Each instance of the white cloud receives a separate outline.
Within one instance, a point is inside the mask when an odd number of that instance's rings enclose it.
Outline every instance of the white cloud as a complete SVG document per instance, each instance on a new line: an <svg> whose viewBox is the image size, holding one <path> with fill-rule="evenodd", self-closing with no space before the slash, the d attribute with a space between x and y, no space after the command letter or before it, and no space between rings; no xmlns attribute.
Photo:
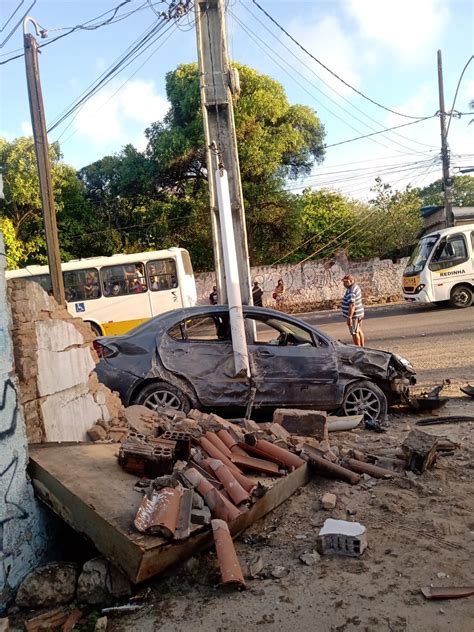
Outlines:
<svg viewBox="0 0 474 632"><path fill-rule="evenodd" d="M392 50L401 59L412 61L427 53L432 54L431 46L438 38L441 32L447 25L450 13L447 0L349 0L347 7L349 13L356 21L360 36L373 43L377 43L388 49Z"/></svg>
<svg viewBox="0 0 474 632"><path fill-rule="evenodd" d="M293 20L288 29L302 45L327 66L349 83L355 86L360 85L360 74L357 68L358 57L356 53L356 43L343 29L340 22L336 17L329 15L323 17L314 15L303 22L300 18ZM315 72L340 93L345 93L350 90L319 65L305 57L306 62L311 65Z"/></svg>
<svg viewBox="0 0 474 632"><path fill-rule="evenodd" d="M89 100L79 112L75 121L75 128L79 135L93 143L97 147L108 147L112 144L118 150L123 144L132 143L141 148L145 147L144 130L150 123L162 119L168 108L168 104L166 100L155 92L155 85L153 81L137 80L132 80L117 92L120 84L111 84Z"/></svg>
<svg viewBox="0 0 474 632"><path fill-rule="evenodd" d="M20 127L23 135L26 136L31 136L33 133L31 123L30 121L22 121Z"/></svg>

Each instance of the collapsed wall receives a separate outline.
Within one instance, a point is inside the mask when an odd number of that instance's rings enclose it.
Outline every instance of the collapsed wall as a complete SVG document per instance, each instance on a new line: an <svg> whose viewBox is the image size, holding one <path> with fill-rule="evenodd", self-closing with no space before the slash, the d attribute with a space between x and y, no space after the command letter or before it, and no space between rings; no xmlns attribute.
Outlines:
<svg viewBox="0 0 474 632"><path fill-rule="evenodd" d="M117 395L99 382L93 370L98 359L91 343L95 336L88 325L79 318L74 318L37 284L23 279L15 279L8 282L8 297L12 314L12 333L15 367L19 382L19 403L23 406L28 443L64 441L84 441L88 439L87 432L96 423L107 432L110 427L121 423L122 405Z"/></svg>

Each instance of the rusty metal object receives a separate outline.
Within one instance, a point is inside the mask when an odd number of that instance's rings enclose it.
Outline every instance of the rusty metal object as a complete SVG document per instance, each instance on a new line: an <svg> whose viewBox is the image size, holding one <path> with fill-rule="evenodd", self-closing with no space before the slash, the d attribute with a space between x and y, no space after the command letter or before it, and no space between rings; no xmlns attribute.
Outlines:
<svg viewBox="0 0 474 632"><path fill-rule="evenodd" d="M237 506L250 501L250 496L246 490L241 486L232 473L220 460L214 459L208 459L207 462L212 470L223 485L232 502Z"/></svg>
<svg viewBox="0 0 474 632"><path fill-rule="evenodd" d="M351 470L360 474L364 473L374 478L392 478L394 475L394 471L390 470L371 464L354 459L350 458L344 460L344 464Z"/></svg>
<svg viewBox="0 0 474 632"><path fill-rule="evenodd" d="M180 507L182 492L180 488L175 488L167 487L157 491L153 491L150 497L145 496L135 518L134 523L135 527L140 531L144 533L153 534L159 533L168 539L174 538L177 524Z"/></svg>
<svg viewBox="0 0 474 632"><path fill-rule="evenodd" d="M303 454L307 456L311 468L319 474L332 478L342 480L354 485L360 481L360 475L342 466L324 459L312 446L305 445L303 449Z"/></svg>
<svg viewBox="0 0 474 632"><path fill-rule="evenodd" d="M232 459L233 463L242 467L245 469L249 469L272 476L281 476L283 472L280 472L279 466L274 462L253 457L240 455L241 454L233 454Z"/></svg>
<svg viewBox="0 0 474 632"><path fill-rule="evenodd" d="M421 592L425 598L431 600L454 599L462 598L474 595L474 586L464 587L435 587L430 586L421 588Z"/></svg>
<svg viewBox="0 0 474 632"><path fill-rule="evenodd" d="M230 584L245 588L245 583L240 565L237 557L232 539L227 524L222 520L215 519L211 521L214 540L221 573L222 583L226 585Z"/></svg>

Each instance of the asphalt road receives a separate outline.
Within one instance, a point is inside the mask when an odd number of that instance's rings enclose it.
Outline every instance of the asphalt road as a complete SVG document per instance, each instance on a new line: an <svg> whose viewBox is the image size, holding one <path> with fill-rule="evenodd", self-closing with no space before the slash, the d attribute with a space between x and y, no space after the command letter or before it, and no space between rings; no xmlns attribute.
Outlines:
<svg viewBox="0 0 474 632"><path fill-rule="evenodd" d="M366 308L366 316L364 323L366 346L391 351L404 356L410 360L417 371L418 382L422 385L437 384L448 377L454 384L474 383L474 307L463 309L456 309L426 305L396 304L370 307ZM346 324L338 311L303 313L300 317L323 331L344 342L350 342L350 336Z"/></svg>

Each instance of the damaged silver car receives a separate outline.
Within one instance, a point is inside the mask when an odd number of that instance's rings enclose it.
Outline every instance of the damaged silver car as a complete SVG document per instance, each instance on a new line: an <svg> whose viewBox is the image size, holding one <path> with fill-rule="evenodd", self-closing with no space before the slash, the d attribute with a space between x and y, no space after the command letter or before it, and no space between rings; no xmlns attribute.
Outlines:
<svg viewBox="0 0 474 632"><path fill-rule="evenodd" d="M415 383L415 371L407 360L392 353L344 344L299 319L270 309L249 306L244 308L252 379L235 378L228 310L226 306L202 306L171 311L151 319L125 335L95 339L94 346L101 360L96 369L100 381L119 393L124 405L141 404L157 410L161 407L173 408L187 412L191 408L206 410L244 410L255 387L254 408L298 407L319 409L346 415L364 414L366 420L383 421L389 405L396 404L408 395L409 386Z"/></svg>

